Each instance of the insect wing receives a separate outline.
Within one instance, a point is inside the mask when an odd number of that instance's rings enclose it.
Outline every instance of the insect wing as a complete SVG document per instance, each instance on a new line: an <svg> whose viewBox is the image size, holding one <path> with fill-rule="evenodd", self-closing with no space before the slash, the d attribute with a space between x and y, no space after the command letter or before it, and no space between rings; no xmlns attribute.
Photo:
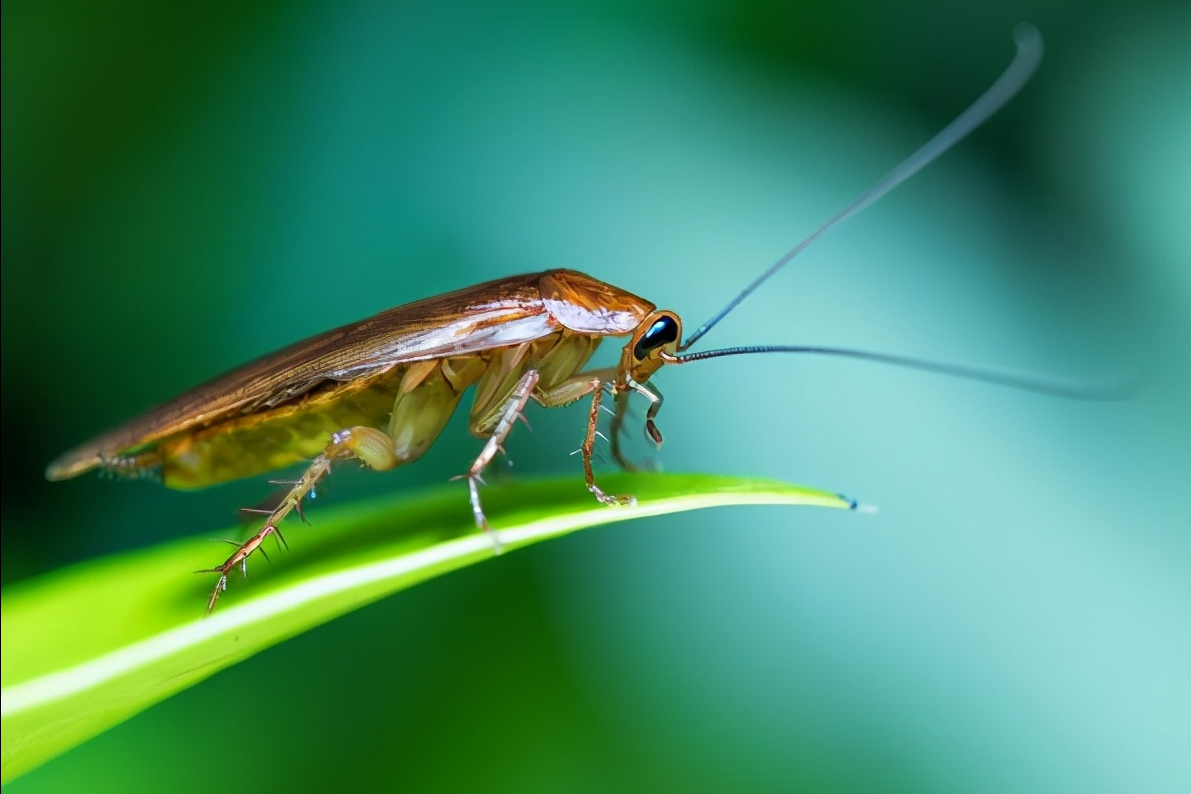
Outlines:
<svg viewBox="0 0 1191 794"><path fill-rule="evenodd" d="M467 354L538 339L556 330L557 323L544 308L538 286L539 273L497 280L398 307L308 339L240 366L167 402L61 456L47 467L46 476L52 480L68 479L102 464L103 460L194 428L207 426L232 416L245 415L289 402L329 381L347 381L378 374L396 365L440 356Z"/></svg>

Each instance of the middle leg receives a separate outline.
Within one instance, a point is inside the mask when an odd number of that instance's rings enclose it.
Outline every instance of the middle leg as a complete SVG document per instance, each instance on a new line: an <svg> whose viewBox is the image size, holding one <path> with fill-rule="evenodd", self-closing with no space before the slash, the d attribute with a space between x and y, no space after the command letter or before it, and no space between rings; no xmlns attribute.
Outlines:
<svg viewBox="0 0 1191 794"><path fill-rule="evenodd" d="M470 502L476 526L491 537L496 553L501 553L503 548L487 522L479 495L478 486L483 483L482 474L498 452L503 452L503 445L516 422L520 418L538 383L540 376L538 370L530 369L521 376L497 416L495 424L488 437L483 448L466 473L454 479L467 479Z"/></svg>

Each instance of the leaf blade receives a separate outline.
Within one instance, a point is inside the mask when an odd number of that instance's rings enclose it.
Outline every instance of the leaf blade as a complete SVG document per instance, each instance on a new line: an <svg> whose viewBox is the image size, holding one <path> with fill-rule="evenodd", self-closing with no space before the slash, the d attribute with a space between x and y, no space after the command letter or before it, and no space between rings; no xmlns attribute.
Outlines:
<svg viewBox="0 0 1191 794"><path fill-rule="evenodd" d="M0 751L0 780L7 781L157 702L275 644L399 590L494 556L491 539L475 532L466 502L455 488L433 490L422 495L347 506L320 516L320 524L285 561L247 586L233 586L211 618L200 619L209 581L186 580L178 571L209 565L213 547L203 539L189 538L76 566L6 590L3 601L2 747ZM484 494L489 514L507 551L597 525L716 506L759 504L798 504L845 508L856 506L843 496L781 483L700 475L624 475L606 479L615 490L636 492L639 501L635 507L607 508L598 505L571 480L523 483Z"/></svg>

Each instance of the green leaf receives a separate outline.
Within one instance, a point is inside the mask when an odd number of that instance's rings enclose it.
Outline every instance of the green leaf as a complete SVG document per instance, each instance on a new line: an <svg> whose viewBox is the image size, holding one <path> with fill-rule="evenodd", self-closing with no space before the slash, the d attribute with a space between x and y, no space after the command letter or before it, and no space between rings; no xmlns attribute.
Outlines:
<svg viewBox="0 0 1191 794"><path fill-rule="evenodd" d="M495 556L491 539L477 532L462 488L445 487L412 496L359 503L317 513L317 527L292 526L285 531L294 551L275 555L273 567L252 558L249 583L234 578L212 615L204 618L204 607L214 577L188 575L221 560L225 553L204 538L189 538L74 566L4 590L0 613L2 633L2 748L0 778L5 782L173 694L276 643L415 583ZM599 524L715 506L753 504L804 504L842 508L855 506L842 496L776 482L697 475L618 475L605 478L614 493L635 493L635 507L603 507L571 479L524 483L484 491L486 511L506 551Z"/></svg>

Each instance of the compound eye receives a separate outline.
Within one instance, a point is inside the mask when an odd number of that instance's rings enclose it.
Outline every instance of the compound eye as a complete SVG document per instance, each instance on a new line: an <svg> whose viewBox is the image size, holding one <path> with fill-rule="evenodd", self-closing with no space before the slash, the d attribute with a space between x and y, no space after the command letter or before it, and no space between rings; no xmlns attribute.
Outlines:
<svg viewBox="0 0 1191 794"><path fill-rule="evenodd" d="M648 357L651 353L668 344L676 342L679 336L679 324L671 315L661 315L655 320L638 341L634 348L633 355L638 360L642 360Z"/></svg>

